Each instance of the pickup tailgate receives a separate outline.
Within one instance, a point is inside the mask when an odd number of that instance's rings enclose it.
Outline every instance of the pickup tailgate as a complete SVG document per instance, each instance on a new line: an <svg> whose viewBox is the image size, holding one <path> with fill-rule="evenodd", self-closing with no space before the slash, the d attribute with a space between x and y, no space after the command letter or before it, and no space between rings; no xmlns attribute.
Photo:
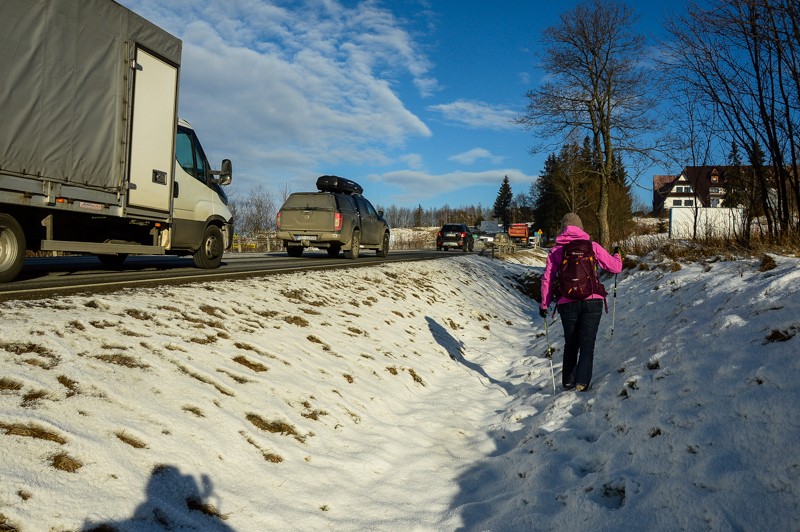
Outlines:
<svg viewBox="0 0 800 532"><path fill-rule="evenodd" d="M334 229L334 216L335 210L332 208L316 208L291 208L281 210L281 215L280 222L282 231L293 232L332 232Z"/></svg>

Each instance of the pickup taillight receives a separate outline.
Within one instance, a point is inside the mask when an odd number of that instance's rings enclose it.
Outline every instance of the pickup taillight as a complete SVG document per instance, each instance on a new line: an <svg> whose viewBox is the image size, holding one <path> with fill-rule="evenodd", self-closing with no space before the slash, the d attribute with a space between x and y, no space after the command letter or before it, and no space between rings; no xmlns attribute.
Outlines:
<svg viewBox="0 0 800 532"><path fill-rule="evenodd" d="M461 234L461 238L463 239L466 238L466 232L462 232Z"/></svg>
<svg viewBox="0 0 800 532"><path fill-rule="evenodd" d="M335 212L334 215L334 231L339 231L342 229L343 225L343 217L341 213L339 212Z"/></svg>
<svg viewBox="0 0 800 532"><path fill-rule="evenodd" d="M277 213L276 222L276 226L277 230L280 230L281 226L281 213L279 212Z"/></svg>

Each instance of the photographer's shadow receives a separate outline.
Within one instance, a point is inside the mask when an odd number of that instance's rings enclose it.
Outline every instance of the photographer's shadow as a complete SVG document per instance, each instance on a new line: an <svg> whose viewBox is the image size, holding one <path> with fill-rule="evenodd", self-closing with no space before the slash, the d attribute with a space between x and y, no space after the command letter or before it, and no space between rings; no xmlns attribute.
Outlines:
<svg viewBox="0 0 800 532"><path fill-rule="evenodd" d="M162 465L154 468L146 488L146 500L137 507L132 517L123 521L88 524L83 527L83 532L180 530L199 530L213 532L233 532L233 529L223 522L228 517L219 513L218 509L206 500L213 495L213 488L210 478L206 475L201 476L202 490L193 476L181 474L177 467L170 465Z"/></svg>

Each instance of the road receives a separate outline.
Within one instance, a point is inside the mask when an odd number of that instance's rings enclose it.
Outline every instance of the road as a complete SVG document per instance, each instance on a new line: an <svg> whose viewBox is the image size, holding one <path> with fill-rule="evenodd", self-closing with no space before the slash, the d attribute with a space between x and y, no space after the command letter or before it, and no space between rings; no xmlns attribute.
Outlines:
<svg viewBox="0 0 800 532"><path fill-rule="evenodd" d="M234 253L226 254L219 269L205 270L196 268L191 257L157 256L130 256L120 268L107 267L93 256L78 256L35 258L26 259L22 272L14 282L0 284L0 301L15 299L40 299L75 294L87 294L108 292L124 288L235 279L317 269L330 269L369 266L389 262L426 260L451 256L455 254L428 250L391 251L386 258L377 257L374 253L365 252L357 259L329 258L324 250L319 252L307 252L297 258L288 257L285 252L261 253Z"/></svg>

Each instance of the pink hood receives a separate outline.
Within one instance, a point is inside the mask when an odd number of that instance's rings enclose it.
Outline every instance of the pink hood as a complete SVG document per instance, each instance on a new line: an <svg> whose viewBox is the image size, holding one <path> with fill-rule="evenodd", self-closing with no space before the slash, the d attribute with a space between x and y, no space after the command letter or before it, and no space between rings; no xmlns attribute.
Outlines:
<svg viewBox="0 0 800 532"><path fill-rule="evenodd" d="M590 240L590 236L585 232L581 229L576 226L570 226L568 225L555 239L556 244L564 245L574 240Z"/></svg>

